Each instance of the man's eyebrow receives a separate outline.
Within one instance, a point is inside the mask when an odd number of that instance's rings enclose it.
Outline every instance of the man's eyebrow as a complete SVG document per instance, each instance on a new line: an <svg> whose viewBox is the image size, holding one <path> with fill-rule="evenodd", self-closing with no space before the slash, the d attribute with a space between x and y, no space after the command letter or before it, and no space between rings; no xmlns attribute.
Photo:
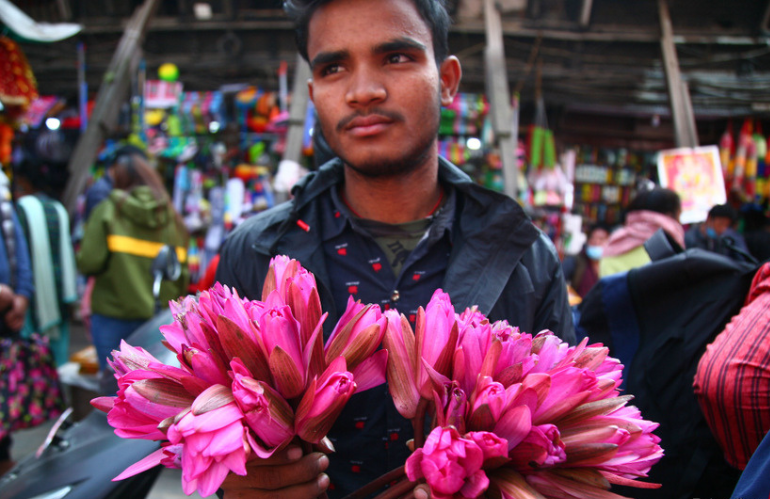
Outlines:
<svg viewBox="0 0 770 499"><path fill-rule="evenodd" d="M427 50L427 46L411 38L402 38L383 43L375 47L372 51L376 54L381 54L393 52L416 50L423 51Z"/></svg>
<svg viewBox="0 0 770 499"><path fill-rule="evenodd" d="M311 68L316 68L318 66L340 61L348 58L350 53L346 50L339 50L341 51L326 52L322 52L316 55L310 63Z"/></svg>

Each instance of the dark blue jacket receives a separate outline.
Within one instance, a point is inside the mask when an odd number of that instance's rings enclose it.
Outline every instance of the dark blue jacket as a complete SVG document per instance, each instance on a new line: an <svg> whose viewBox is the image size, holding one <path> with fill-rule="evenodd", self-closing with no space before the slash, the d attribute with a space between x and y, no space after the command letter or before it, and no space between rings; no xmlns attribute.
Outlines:
<svg viewBox="0 0 770 499"><path fill-rule="evenodd" d="M505 319L523 331L535 333L548 328L572 344L576 340L560 261L553 245L546 235L534 226L522 208L508 196L485 189L448 161L440 159L439 182L455 187L458 197L449 265L442 289L449 294L458 312L474 305L492 320ZM343 181L343 164L338 160L332 160L300 181L293 190L294 199L246 220L228 238L223 247L216 281L236 288L242 296L259 300L271 257L277 254L284 254L297 260L316 277L323 308L331 314L324 324L333 326L338 318L329 288L329 278L322 249L317 197ZM297 224L297 219L309 224L309 231L302 230Z"/></svg>

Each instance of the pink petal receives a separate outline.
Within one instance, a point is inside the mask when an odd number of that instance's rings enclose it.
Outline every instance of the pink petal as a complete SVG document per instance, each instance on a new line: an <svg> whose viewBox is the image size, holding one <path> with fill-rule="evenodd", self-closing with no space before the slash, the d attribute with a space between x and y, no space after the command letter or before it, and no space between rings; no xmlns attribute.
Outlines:
<svg viewBox="0 0 770 499"><path fill-rule="evenodd" d="M163 448L160 448L139 461L130 466L116 477L111 480L113 481L119 481L148 470L160 464L164 457Z"/></svg>
<svg viewBox="0 0 770 499"><path fill-rule="evenodd" d="M529 434L532 424L530 408L525 405L521 405L504 412L494 429L494 433L501 437L506 439L508 443L508 450L510 451L524 439Z"/></svg>
<svg viewBox="0 0 770 499"><path fill-rule="evenodd" d="M352 372L357 386L356 393L362 392L380 385L386 382L386 369L388 358L388 350L379 350L370 357L357 366Z"/></svg>

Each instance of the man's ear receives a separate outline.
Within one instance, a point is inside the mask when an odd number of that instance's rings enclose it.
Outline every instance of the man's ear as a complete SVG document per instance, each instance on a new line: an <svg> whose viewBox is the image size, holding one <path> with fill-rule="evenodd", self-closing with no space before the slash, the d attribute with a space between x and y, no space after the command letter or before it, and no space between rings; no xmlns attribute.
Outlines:
<svg viewBox="0 0 770 499"><path fill-rule="evenodd" d="M308 90L309 97L311 101L314 101L313 96L313 79L311 78L307 80Z"/></svg>
<svg viewBox="0 0 770 499"><path fill-rule="evenodd" d="M455 56L448 56L441 64L439 68L441 87L441 101L442 105L447 106L453 102L454 98L458 91L462 73L460 62Z"/></svg>

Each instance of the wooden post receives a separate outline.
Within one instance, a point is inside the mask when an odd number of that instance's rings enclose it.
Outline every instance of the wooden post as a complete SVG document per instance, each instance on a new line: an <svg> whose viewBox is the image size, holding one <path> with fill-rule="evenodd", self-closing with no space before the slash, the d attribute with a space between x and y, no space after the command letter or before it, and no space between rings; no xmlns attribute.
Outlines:
<svg viewBox="0 0 770 499"><path fill-rule="evenodd" d="M65 22L69 22L72 18L72 11L69 4L69 0L57 0L57 5L61 19L61 20Z"/></svg>
<svg viewBox="0 0 770 499"><path fill-rule="evenodd" d="M586 28L589 26L593 0L583 0L582 4L581 13L579 21L580 28Z"/></svg>
<svg viewBox="0 0 770 499"><path fill-rule="evenodd" d="M658 0L661 31L661 46L665 72L675 130L675 140L678 147L696 147L698 143L697 131L687 85L682 79L675 45L673 39L673 30L667 0Z"/></svg>
<svg viewBox="0 0 770 499"><path fill-rule="evenodd" d="M70 213L74 211L78 195L82 192L86 184L90 167L109 132L113 130L117 123L119 107L126 101L130 88L131 74L135 68L142 41L148 25L158 6L160 0L145 0L144 4L137 9L128 24L103 78L92 114L85 131L79 139L68 164L69 178L63 194L63 203Z"/></svg>
<svg viewBox="0 0 770 499"><path fill-rule="evenodd" d="M305 120L309 96L307 82L311 75L310 68L307 62L298 54L292 92L291 103L289 110L289 125L288 129L285 149L283 159L291 160L300 163L302 156L302 149L304 133Z"/></svg>
<svg viewBox="0 0 770 499"><path fill-rule="evenodd" d="M516 147L517 137L512 136L512 123L509 93L500 14L495 5L494 0L485 0L484 11L487 45L484 52L487 93L490 99L490 112L492 126L502 162L505 193L515 199L518 197L517 182Z"/></svg>

